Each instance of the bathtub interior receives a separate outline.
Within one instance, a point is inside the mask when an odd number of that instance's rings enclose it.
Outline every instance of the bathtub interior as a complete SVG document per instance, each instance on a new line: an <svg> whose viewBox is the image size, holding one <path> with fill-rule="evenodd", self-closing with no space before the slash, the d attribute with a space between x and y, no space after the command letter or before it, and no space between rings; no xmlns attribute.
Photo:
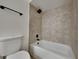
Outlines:
<svg viewBox="0 0 79 59"><path fill-rule="evenodd" d="M34 55L36 59L50 59L48 58L53 59L51 58L56 59L73 59L71 57L67 57L54 53L52 53L52 52L45 49L41 48L37 46L34 46L33 50L33 54L31 55Z"/></svg>
<svg viewBox="0 0 79 59"><path fill-rule="evenodd" d="M73 54L72 50L69 46L58 43L53 42L44 40L41 40L38 45L37 42L36 42L31 45L37 46L41 48L45 49L53 53L55 53L65 56L75 58L74 54Z"/></svg>

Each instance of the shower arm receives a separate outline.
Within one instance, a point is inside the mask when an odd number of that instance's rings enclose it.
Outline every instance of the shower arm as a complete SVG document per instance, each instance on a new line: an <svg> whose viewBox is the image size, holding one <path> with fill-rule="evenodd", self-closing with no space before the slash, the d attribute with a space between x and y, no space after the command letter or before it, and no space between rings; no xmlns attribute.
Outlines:
<svg viewBox="0 0 79 59"><path fill-rule="evenodd" d="M5 8L9 10L13 11L17 13L21 16L23 15L23 14L10 8L0 5L1 10L2 9L6 9Z"/></svg>

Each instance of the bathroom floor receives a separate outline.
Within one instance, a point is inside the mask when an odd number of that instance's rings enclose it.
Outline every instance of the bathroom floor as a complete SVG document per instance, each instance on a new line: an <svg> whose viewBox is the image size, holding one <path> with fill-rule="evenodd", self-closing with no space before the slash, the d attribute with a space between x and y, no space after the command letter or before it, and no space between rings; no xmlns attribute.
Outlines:
<svg viewBox="0 0 79 59"><path fill-rule="evenodd" d="M36 58L32 58L30 59L34 59Z"/></svg>
<svg viewBox="0 0 79 59"><path fill-rule="evenodd" d="M31 58L34 59L36 58Z"/></svg>
<svg viewBox="0 0 79 59"><path fill-rule="evenodd" d="M31 59L37 59L35 58L31 56Z"/></svg>

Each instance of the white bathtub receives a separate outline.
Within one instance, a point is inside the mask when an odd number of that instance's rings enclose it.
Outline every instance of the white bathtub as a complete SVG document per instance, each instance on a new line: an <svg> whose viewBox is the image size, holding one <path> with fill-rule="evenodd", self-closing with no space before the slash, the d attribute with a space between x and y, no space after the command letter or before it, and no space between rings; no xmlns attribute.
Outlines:
<svg viewBox="0 0 79 59"><path fill-rule="evenodd" d="M38 45L37 42L36 42L32 44L31 43L30 49L31 47L31 55L37 59L75 59L75 57L73 53L71 48L69 46L61 44L48 41L44 40L41 40Z"/></svg>

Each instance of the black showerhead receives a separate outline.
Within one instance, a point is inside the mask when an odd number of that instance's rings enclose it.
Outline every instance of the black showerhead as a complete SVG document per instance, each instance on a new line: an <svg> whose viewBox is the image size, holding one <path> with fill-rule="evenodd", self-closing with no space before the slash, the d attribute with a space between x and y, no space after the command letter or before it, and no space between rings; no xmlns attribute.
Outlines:
<svg viewBox="0 0 79 59"><path fill-rule="evenodd" d="M39 9L37 11L39 14L43 12L41 11L43 10Z"/></svg>

